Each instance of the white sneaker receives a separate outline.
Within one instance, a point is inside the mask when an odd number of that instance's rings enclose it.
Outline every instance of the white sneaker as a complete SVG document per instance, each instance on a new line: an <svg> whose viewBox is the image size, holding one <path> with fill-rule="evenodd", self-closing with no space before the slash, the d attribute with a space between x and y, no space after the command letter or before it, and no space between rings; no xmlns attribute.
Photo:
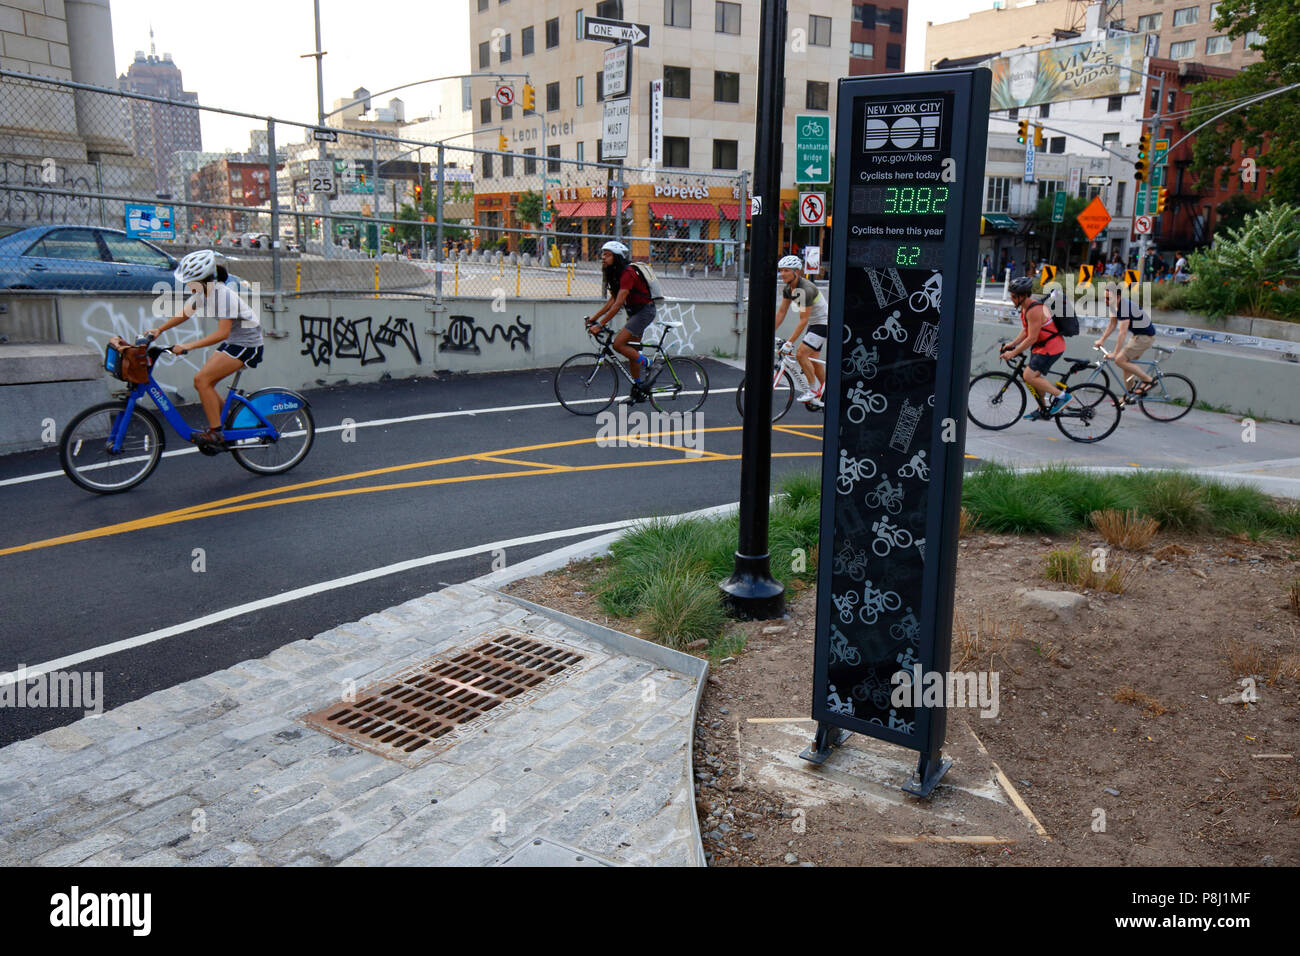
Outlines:
<svg viewBox="0 0 1300 956"><path fill-rule="evenodd" d="M801 403L814 402L818 400L818 396L813 390L808 390L796 398L796 401Z"/></svg>

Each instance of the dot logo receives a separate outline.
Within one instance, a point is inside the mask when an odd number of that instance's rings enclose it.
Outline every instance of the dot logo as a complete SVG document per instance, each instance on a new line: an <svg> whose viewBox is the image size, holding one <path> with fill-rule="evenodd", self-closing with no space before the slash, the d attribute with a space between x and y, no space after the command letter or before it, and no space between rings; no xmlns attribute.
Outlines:
<svg viewBox="0 0 1300 956"><path fill-rule="evenodd" d="M887 150L931 150L940 148L939 138L942 121L942 102L927 100L901 103L867 103L864 137L864 150L868 152Z"/></svg>

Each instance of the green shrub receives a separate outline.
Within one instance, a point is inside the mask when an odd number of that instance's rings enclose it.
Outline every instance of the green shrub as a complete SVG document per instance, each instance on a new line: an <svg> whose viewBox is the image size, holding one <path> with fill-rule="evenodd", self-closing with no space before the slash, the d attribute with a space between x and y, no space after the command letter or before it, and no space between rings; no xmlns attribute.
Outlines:
<svg viewBox="0 0 1300 956"><path fill-rule="evenodd" d="M702 639L712 641L720 635L727 622L727 616L722 606L717 582L713 576L683 569L681 565L670 563L651 575L646 584L646 591L650 598L644 617L655 639L669 647L681 649L691 642Z"/></svg>
<svg viewBox="0 0 1300 956"><path fill-rule="evenodd" d="M966 477L963 492L964 503L970 512L978 518L981 528L992 531L1056 533L1072 525L1069 513L1056 492L1040 487L1029 487L1023 477L1000 465L991 464Z"/></svg>
<svg viewBox="0 0 1300 956"><path fill-rule="evenodd" d="M1257 489L1247 485L1231 485L1208 481L1204 487L1204 500L1214 526L1221 530L1233 533L1257 534L1261 532L1274 530L1277 524L1277 510L1269 497Z"/></svg>
<svg viewBox="0 0 1300 956"><path fill-rule="evenodd" d="M785 496L785 500L792 506L796 506L806 501L820 502L821 478L820 472L811 470L804 470L791 473L778 480L776 484L777 490Z"/></svg>
<svg viewBox="0 0 1300 956"><path fill-rule="evenodd" d="M1141 511L1158 521L1165 529L1185 531L1204 530L1210 523L1210 514L1202 481L1191 475L1173 472L1126 475L1138 494Z"/></svg>

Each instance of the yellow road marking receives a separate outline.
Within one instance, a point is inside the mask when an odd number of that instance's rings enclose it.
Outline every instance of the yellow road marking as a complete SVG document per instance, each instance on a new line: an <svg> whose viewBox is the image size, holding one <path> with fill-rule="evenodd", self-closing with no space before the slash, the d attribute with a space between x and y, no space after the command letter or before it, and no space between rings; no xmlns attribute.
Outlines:
<svg viewBox="0 0 1300 956"><path fill-rule="evenodd" d="M556 465L519 460L491 455L476 456L475 460L479 461L503 464L510 464L533 469L548 469L569 470L568 466Z"/></svg>

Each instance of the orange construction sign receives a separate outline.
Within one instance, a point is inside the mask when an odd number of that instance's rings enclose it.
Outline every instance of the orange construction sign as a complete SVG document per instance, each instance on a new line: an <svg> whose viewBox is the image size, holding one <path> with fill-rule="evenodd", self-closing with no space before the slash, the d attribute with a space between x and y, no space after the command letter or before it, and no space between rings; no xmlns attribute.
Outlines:
<svg viewBox="0 0 1300 956"><path fill-rule="evenodd" d="M1077 217L1077 222L1089 240L1093 240L1108 224L1112 218L1099 197L1095 197Z"/></svg>

